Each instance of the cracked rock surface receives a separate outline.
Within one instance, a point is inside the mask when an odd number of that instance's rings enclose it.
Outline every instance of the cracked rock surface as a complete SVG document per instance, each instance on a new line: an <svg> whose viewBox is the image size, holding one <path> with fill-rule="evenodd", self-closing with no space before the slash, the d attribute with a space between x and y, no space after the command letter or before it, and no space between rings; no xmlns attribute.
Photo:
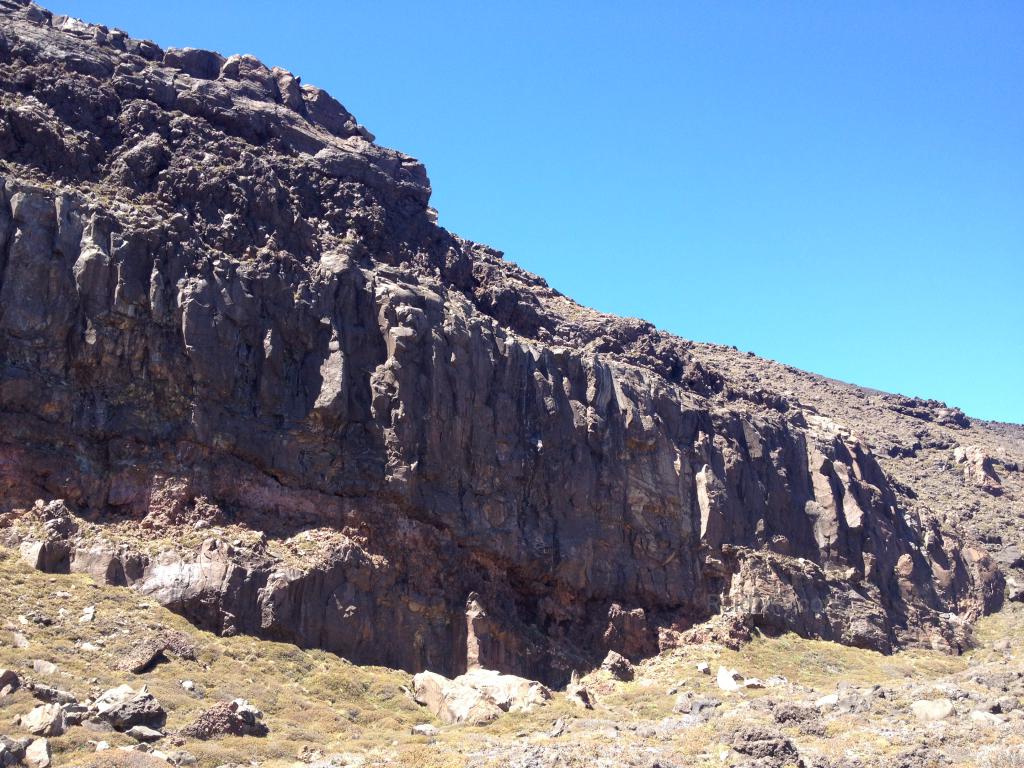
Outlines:
<svg viewBox="0 0 1024 768"><path fill-rule="evenodd" d="M633 661L718 629L796 633L889 652L906 644L960 650L970 621L997 606L1021 563L1022 429L976 421L940 403L859 389L724 348L683 341L640 320L611 317L581 307L483 245L468 242L438 226L425 168L413 158L383 147L330 95L254 58L159 46L14 0L0 0L0 534L37 569L88 573L111 584L131 585L213 632L250 634L333 651L355 661L456 676L478 666L557 684L615 652Z"/></svg>

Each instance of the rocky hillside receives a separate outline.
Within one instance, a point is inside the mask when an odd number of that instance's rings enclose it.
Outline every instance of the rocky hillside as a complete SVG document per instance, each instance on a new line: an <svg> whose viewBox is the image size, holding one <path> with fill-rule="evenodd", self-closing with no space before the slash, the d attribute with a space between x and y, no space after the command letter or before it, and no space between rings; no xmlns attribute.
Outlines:
<svg viewBox="0 0 1024 768"><path fill-rule="evenodd" d="M1012 768L1024 764L1023 607L1016 605L978 622L977 647L958 657L931 650L908 650L884 658L875 652L791 636L755 639L736 651L715 643L683 646L634 666L621 662L587 674L571 692L544 692L535 682L529 701L506 688L503 711L488 699L465 696L465 686L443 683L458 694L450 702L466 720L456 723L416 701L415 676L398 671L352 664L333 654L242 636L228 638L201 631L147 599L121 588L101 586L85 575L45 575L19 562L16 553L0 548L4 609L0 629L0 764L34 767L133 768L384 768L794 768ZM578 697L585 691L589 708Z"/></svg>
<svg viewBox="0 0 1024 768"><path fill-rule="evenodd" d="M686 342L638 320L611 317L581 307L488 249L438 227L425 168L414 159L381 146L332 96L250 56L160 47L17 0L0 0L0 535L40 570L89 574L112 585L128 585L220 636L243 633L333 652L353 661L453 676L481 666L560 684L615 651L635 661L689 642L788 632L886 652L908 645L963 651L973 619L999 606L1021 559L1024 435L1019 427L980 423L942 404L858 389L728 349Z"/></svg>

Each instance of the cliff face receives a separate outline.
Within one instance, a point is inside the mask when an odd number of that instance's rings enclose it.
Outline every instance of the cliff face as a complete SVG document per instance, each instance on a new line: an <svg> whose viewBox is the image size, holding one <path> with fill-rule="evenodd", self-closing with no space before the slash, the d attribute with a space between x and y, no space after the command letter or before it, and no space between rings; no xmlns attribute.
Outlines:
<svg viewBox="0 0 1024 768"><path fill-rule="evenodd" d="M1004 577L943 501L954 487L978 516L1018 515L1020 436L1010 428L988 428L937 404L858 390L723 349L676 340L641 321L608 317L580 307L484 247L461 240L436 225L426 172L414 159L383 147L332 97L248 56L168 49L11 0L0 0L0 524L38 568L83 571L143 590L205 627L320 646L356 661L453 674L477 664L557 682L612 649L636 658L685 639L692 626L722 613L734 625L800 633L888 651L903 644L963 645L966 621L1000 604ZM947 469L931 469L933 455L949 456ZM1016 542L988 541L1012 556Z"/></svg>

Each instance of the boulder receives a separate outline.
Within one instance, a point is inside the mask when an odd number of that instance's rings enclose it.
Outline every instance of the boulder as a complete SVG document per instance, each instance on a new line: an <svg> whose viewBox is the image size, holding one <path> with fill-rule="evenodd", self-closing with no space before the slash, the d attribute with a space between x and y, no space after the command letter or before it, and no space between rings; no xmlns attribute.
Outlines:
<svg viewBox="0 0 1024 768"><path fill-rule="evenodd" d="M97 718L110 724L114 729L122 732L139 725L155 728L161 728L166 723L166 713L145 686L137 690L126 684L117 688L108 690L97 699L92 706Z"/></svg>
<svg viewBox="0 0 1024 768"><path fill-rule="evenodd" d="M720 707L722 702L718 699L711 697L701 696L688 691L677 695L673 708L673 712L680 714L691 714L705 717L709 716L716 708Z"/></svg>
<svg viewBox="0 0 1024 768"><path fill-rule="evenodd" d="M32 661L32 668L35 673L46 676L51 676L57 674L58 668L56 664L42 659L37 659Z"/></svg>
<svg viewBox="0 0 1024 768"><path fill-rule="evenodd" d="M956 712L952 701L947 698L931 700L919 700L914 702L911 706L911 710L915 717L923 721L939 721L950 717Z"/></svg>
<svg viewBox="0 0 1024 768"><path fill-rule="evenodd" d="M66 724L63 711L59 704L45 704L36 707L21 718L21 726L32 735L49 737L62 735L66 729Z"/></svg>
<svg viewBox="0 0 1024 768"><path fill-rule="evenodd" d="M8 688L12 691L17 689L21 684L21 680L18 674L9 669L0 668L0 689Z"/></svg>
<svg viewBox="0 0 1024 768"><path fill-rule="evenodd" d="M977 710L971 710L969 717L970 721L974 724L982 726L1001 726L1006 722L1005 718L999 714Z"/></svg>
<svg viewBox="0 0 1024 768"><path fill-rule="evenodd" d="M739 690L742 686L743 677L735 670L729 669L723 666L720 666L717 673L716 680L718 687L722 690L728 692L734 692Z"/></svg>
<svg viewBox="0 0 1024 768"><path fill-rule="evenodd" d="M814 706L821 710L834 708L838 704L839 698L839 693L831 693L823 696L814 701Z"/></svg>
<svg viewBox="0 0 1024 768"><path fill-rule="evenodd" d="M477 690L489 701L505 712L527 712L538 706L546 704L552 697L550 690L542 684L536 681L487 669L474 669L456 678L453 682Z"/></svg>
<svg viewBox="0 0 1024 768"><path fill-rule="evenodd" d="M10 738L6 736L0 736L0 768L9 768L22 762L25 756L25 751L31 740L18 740Z"/></svg>
<svg viewBox="0 0 1024 768"><path fill-rule="evenodd" d="M630 661L620 654L614 651L609 651L601 665L601 669L607 672L614 678L621 681L629 681L633 680L635 673L634 668Z"/></svg>
<svg viewBox="0 0 1024 768"><path fill-rule="evenodd" d="M45 738L40 738L35 740L25 748L24 762L28 768L48 768L51 763L51 754L48 740Z"/></svg>
<svg viewBox="0 0 1024 768"><path fill-rule="evenodd" d="M759 761L758 765L773 766L804 766L799 753L791 741L780 732L766 728L756 726L742 727L733 733L730 745L735 751Z"/></svg>
<svg viewBox="0 0 1024 768"><path fill-rule="evenodd" d="M439 730L434 726L430 724L417 724L411 730L411 734L414 735L430 737L434 737L439 734Z"/></svg>
<svg viewBox="0 0 1024 768"><path fill-rule="evenodd" d="M265 737L270 730L261 722L263 713L243 699L236 699L232 701L219 703L202 712L193 722L181 730L181 735L202 740L226 736L244 736Z"/></svg>
<svg viewBox="0 0 1024 768"><path fill-rule="evenodd" d="M119 668L135 674L140 674L150 669L162 660L166 660L166 654L170 654L186 660L195 660L197 656L197 649L185 633L170 631L165 631L156 635L141 639L120 662Z"/></svg>
<svg viewBox="0 0 1024 768"><path fill-rule="evenodd" d="M77 703L77 699L72 693L39 683L29 683L26 687L34 698L47 703L68 704Z"/></svg>
<svg viewBox="0 0 1024 768"><path fill-rule="evenodd" d="M165 736L161 731L141 725L137 725L130 728L126 731L126 735L140 742L153 742L161 739Z"/></svg>
<svg viewBox="0 0 1024 768"><path fill-rule="evenodd" d="M501 715L502 710L495 704L487 699L481 691L451 680L430 671L417 674L413 680L414 699L426 708L445 724L482 724L492 721Z"/></svg>
<svg viewBox="0 0 1024 768"><path fill-rule="evenodd" d="M577 673L573 671L570 682L567 686L565 692L567 701L579 707L586 709L593 709L594 706L592 697L589 691L582 683Z"/></svg>

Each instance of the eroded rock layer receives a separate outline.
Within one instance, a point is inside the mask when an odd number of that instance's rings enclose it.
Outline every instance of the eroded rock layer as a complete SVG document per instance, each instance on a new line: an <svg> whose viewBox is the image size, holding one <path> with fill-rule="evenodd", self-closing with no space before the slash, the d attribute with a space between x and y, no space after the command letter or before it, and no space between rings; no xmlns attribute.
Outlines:
<svg viewBox="0 0 1024 768"><path fill-rule="evenodd" d="M485 247L461 240L437 225L425 169L414 159L383 147L331 96L251 57L160 47L13 0L0 0L0 520L30 562L44 569L82 571L147 592L203 626L322 647L355 660L453 676L478 666L559 682L613 650L634 659L686 638L693 625L712 618L887 650L909 642L956 648L965 642L965 622L1000 603L1004 582L995 562L959 526L957 516L898 477L899 450L877 457L871 414L847 406L864 392L840 387L833 410L809 403L834 384L719 348L690 344L639 321L609 317L581 308ZM974 509L1016 509L1019 435L1011 430L997 459L977 446L996 434L941 405L877 395L884 418L968 433L950 480L981 499ZM916 443L905 456L961 446ZM736 369L761 365L753 381ZM256 532L232 542L224 530Z"/></svg>

